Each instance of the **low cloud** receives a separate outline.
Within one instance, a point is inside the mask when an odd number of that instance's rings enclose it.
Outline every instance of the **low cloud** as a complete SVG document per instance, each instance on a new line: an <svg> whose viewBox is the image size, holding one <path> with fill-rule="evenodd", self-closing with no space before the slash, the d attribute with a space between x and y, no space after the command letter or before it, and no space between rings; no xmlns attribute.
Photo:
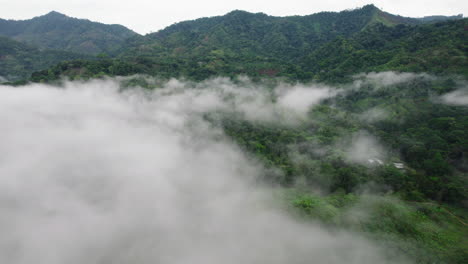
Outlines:
<svg viewBox="0 0 468 264"><path fill-rule="evenodd" d="M388 153L375 137L364 131L360 131L349 138L346 138L347 147L345 147L345 157L348 161L364 165L371 165L375 160L384 161L386 158L386 153Z"/></svg>
<svg viewBox="0 0 468 264"><path fill-rule="evenodd" d="M385 250L356 234L339 231L332 232L317 225L296 220L275 206L268 189L259 185L257 179L264 168L248 158L234 145L225 139L222 131L203 119L199 113L233 106L251 116L260 107L295 109L295 105L272 106L261 98L252 98L260 94L268 98L268 93L257 90L248 91L224 80L218 80L193 86L174 80L151 92L139 88L121 90L117 80L101 80L87 82L67 82L61 88L38 84L15 88L0 86L0 203L2 210L0 217L0 262L13 264L40 263L56 264L69 263L308 263L391 263L385 256ZM356 153L365 156L374 143L367 135L356 139ZM296 90L310 98L324 97L322 93L314 94ZM300 102L300 111L317 101ZM279 101L290 102L287 92Z"/></svg>
<svg viewBox="0 0 468 264"><path fill-rule="evenodd" d="M374 123L387 119L389 116L388 112L381 108L372 108L358 115L358 119L364 122L369 123Z"/></svg>
<svg viewBox="0 0 468 264"><path fill-rule="evenodd" d="M155 90L154 96L162 96L174 98L178 98L177 105L173 105L176 110L200 112L219 111L234 112L241 113L248 121L256 121L272 123L281 123L285 125L293 125L305 119L309 109L323 100L332 97L337 94L338 89L326 86L314 84L308 85L293 85L281 83L268 87L264 84L251 82L248 78L240 78L235 82L227 78L216 78L197 83L173 79L165 83L162 83L159 88ZM171 104L176 101L170 101Z"/></svg>
<svg viewBox="0 0 468 264"><path fill-rule="evenodd" d="M416 79L423 79L432 80L436 78L424 73L413 73L399 72L387 71L385 72L378 72L362 73L354 76L355 82L354 80L353 86L357 88L361 88L366 85L373 85L375 88L384 87L400 84L412 81Z"/></svg>
<svg viewBox="0 0 468 264"><path fill-rule="evenodd" d="M451 105L455 105L464 106L468 105L468 88L463 88L465 89L460 89L446 94L442 96L441 97L441 101L444 103Z"/></svg>
<svg viewBox="0 0 468 264"><path fill-rule="evenodd" d="M324 86L315 85L311 86L306 86L298 85L296 86L290 86L282 87L277 91L278 97L278 104L283 108L292 110L301 115L305 115L312 106L318 104L323 100L327 98L333 97L338 91L330 87Z"/></svg>

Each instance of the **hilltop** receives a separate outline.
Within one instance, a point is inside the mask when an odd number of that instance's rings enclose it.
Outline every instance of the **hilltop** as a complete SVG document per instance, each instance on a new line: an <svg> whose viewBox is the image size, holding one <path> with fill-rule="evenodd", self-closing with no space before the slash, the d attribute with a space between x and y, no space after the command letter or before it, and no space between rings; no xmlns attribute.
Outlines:
<svg viewBox="0 0 468 264"><path fill-rule="evenodd" d="M108 25L83 19L72 18L58 12L53 11L45 15L26 20L8 20L0 19L0 35L35 46L43 50L48 49L60 50L79 53L90 54L98 54L104 52L111 52L121 45L127 39L138 34L121 25Z"/></svg>

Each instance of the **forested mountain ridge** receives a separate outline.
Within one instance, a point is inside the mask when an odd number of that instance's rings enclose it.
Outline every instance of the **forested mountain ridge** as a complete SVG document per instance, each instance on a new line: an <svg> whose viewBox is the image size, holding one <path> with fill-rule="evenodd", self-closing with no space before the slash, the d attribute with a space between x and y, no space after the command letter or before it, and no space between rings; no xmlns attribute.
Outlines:
<svg viewBox="0 0 468 264"><path fill-rule="evenodd" d="M132 56L138 55L149 56L166 56L189 57L207 55L211 52L220 53L235 53L239 55L275 57L288 61L294 61L298 59L305 53L311 52L323 44L333 40L338 37L349 37L373 24L380 23L389 26L400 24L407 24L412 25L421 24L420 20L416 19L397 16L384 12L372 5L368 5L359 9L336 12L325 12L304 16L276 17L260 13L251 13L239 10L233 11L223 16L205 18L177 23L162 30L145 36L132 39L123 47L123 55Z"/></svg>
<svg viewBox="0 0 468 264"><path fill-rule="evenodd" d="M91 29L82 34L78 32L88 27L108 30L113 27L84 20L73 19L55 12L30 20L43 21L32 26L25 26L27 21L9 21L16 23L17 29L2 30L9 35L18 38L34 38L35 34L51 28L46 21L67 21L66 25L75 29L70 32L70 41L59 40L56 44L51 37L48 46L53 48L78 50L86 48L86 53L106 52L115 59L101 59L97 61L78 61L62 64L44 76L44 72L35 74L34 80L56 78L62 74L87 77L106 74L113 75L125 75L139 73L169 77L182 76L197 79L203 79L216 75L232 76L242 74L254 76L285 76L292 79L309 80L313 79L326 80L337 80L358 71L379 70L428 70L433 73L441 70L432 70L432 64L426 65L418 58L412 58L423 53L409 52L402 44L420 50L419 40L411 41L417 35L426 45L425 51L437 59L437 52L431 52L434 43L450 58L443 62L451 62L453 56L458 64L463 63L463 49L461 45L464 36L458 34L467 21L459 16L451 17L429 17L425 19L409 18L393 15L380 10L373 5L368 5L361 8L339 12L325 12L304 16L276 17L260 13L252 13L236 10L222 16L203 18L177 23L155 33L142 36L124 30L126 39L119 42L112 42L106 34L99 36L106 42L96 40L79 42L86 39L86 34L96 31ZM460 70L459 66L449 67L441 66L442 71ZM442 37L430 38L431 31L438 31ZM338 51L325 58L321 55L333 50ZM452 22L424 23L445 20L453 20ZM102 44L106 47L96 49L96 43ZM388 46L391 50L382 52L382 47ZM5 21L0 21L0 34L2 27ZM435 26L440 23L453 26ZM456 30L458 35L449 35ZM73 24L81 25L76 29ZM426 37L432 41L425 41ZM343 45L343 41L350 44Z"/></svg>
<svg viewBox="0 0 468 264"><path fill-rule="evenodd" d="M198 45L197 36L192 43L189 38L179 36L200 35L196 33L165 32L168 36L157 35L151 36L163 39L155 41L160 44L142 44L141 38L132 39L133 43L140 41L137 49L130 48L114 59L102 59L98 61L84 61L64 62L51 69L33 74L34 81L57 79L62 75L87 78L99 75L128 75L141 73L163 77L184 77L199 80L215 76L235 76L241 74L252 76L282 76L290 79L303 81L318 80L328 82L337 82L348 81L352 75L363 72L380 71L426 72L437 74L447 73L468 76L467 53L466 46L468 19L460 19L451 21L414 25L399 24L392 26L372 22L350 37L338 36L312 50L298 54L292 54L275 55L274 49L269 53L254 52L251 50L262 47L256 41L247 42L247 48L234 51L228 46L233 44L228 40L235 37L226 38L227 44L205 45ZM250 16L254 14L236 11L238 14ZM186 47L178 45L186 42ZM173 34L177 39L172 42ZM258 15L267 19L267 15ZM281 46L287 50L287 45ZM281 53L281 49L275 51Z"/></svg>
<svg viewBox="0 0 468 264"><path fill-rule="evenodd" d="M72 18L57 12L53 11L45 15L26 20L8 20L0 19L0 35L12 38L15 40L39 47L41 49L53 49L88 54L96 54L104 52L111 52L119 47L128 38L138 34L120 25L108 25L83 19Z"/></svg>
<svg viewBox="0 0 468 264"><path fill-rule="evenodd" d="M399 25L392 27L388 27L381 24L376 24L350 38L339 38L324 45L315 51L303 57L300 63L303 69L313 75L315 79L333 79L359 72L380 71L388 70L414 72L429 72L438 74L447 73L453 73L468 76L468 63L466 42L468 38L468 34L466 30L468 26L468 18L417 26Z"/></svg>

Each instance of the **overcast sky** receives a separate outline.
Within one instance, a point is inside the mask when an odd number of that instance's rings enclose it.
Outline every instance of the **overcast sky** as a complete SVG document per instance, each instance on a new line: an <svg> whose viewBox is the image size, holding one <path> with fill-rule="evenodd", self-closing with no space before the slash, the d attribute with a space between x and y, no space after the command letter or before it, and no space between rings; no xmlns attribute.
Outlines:
<svg viewBox="0 0 468 264"><path fill-rule="evenodd" d="M174 23L201 17L221 15L233 10L238 9L253 12L262 12L273 16L305 15L323 11L339 11L363 6L373 2L378 8L391 13L405 16L418 17L430 15L445 15L468 14L468 1L458 0L441 0L437 1L423 0L329 0L322 1L304 0L273 1L269 0L238 0L234 1L206 0L171 0L167 1L147 0L118 1L113 0L0 0L0 18L9 19L26 19L45 14L53 10L63 13L69 16L88 19L108 24L121 24L141 34L157 31Z"/></svg>

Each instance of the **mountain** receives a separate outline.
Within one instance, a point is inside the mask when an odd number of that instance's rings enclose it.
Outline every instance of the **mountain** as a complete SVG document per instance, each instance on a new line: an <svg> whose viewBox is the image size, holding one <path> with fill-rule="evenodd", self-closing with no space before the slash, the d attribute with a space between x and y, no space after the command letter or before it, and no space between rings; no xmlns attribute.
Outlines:
<svg viewBox="0 0 468 264"><path fill-rule="evenodd" d="M467 35L468 19L459 19L429 24L417 26L399 25L394 27L389 27L379 24L372 26L350 38L339 38L326 44L303 58L300 64L303 69L313 74L315 79L334 79L344 76L362 72L394 70L399 71L442 73L454 73L468 76L468 63L466 43Z"/></svg>
<svg viewBox="0 0 468 264"><path fill-rule="evenodd" d="M298 61L306 53L312 52L323 45L340 37L348 38L376 24L382 24L389 27L393 27L397 25L420 25L426 22L457 19L462 17L429 17L422 19L411 18L394 15L383 11L372 5L367 5L361 8L339 12L325 12L304 16L275 17L260 13L251 13L239 10L233 11L223 16L205 18L177 23L158 32L130 39L122 50L123 55L133 56L138 55L153 57L169 56L190 58L209 55L213 53L235 54L245 56L261 56L277 58L290 62Z"/></svg>
<svg viewBox="0 0 468 264"><path fill-rule="evenodd" d="M266 28L261 25L271 25L277 18L261 14L253 14L241 11L232 12L222 17L208 18L180 23L159 32L142 37L140 36L129 39L127 45L115 59L100 60L99 62L85 61L62 63L56 66L57 78L62 74L80 75L87 78L102 74L115 75L125 75L141 73L163 77L186 77L199 80L219 75L226 76L246 75L253 76L280 76L303 81L317 80L329 82L340 82L348 80L350 76L361 72L382 71L392 70L397 71L428 72L437 74L452 73L468 76L468 68L466 56L466 30L468 19L460 19L434 23L420 23L415 20L388 15L371 6L352 11L318 14L327 17L334 16L333 23L323 19L317 20L330 27L337 24L337 17L344 15L352 17L347 21L357 21L354 26L349 23L349 28L355 28L352 34L338 27L343 32L331 31L324 31L323 36L329 40L308 41L300 40L297 48L291 47L298 36L318 36L316 30L305 26L290 36L286 36L288 30ZM275 38L286 40L277 46L268 44L263 38ZM34 80L43 80L51 77L38 72L34 76ZM224 27L223 32L228 32L221 37L216 35L221 31L212 30L212 27ZM238 16L245 17L226 26L227 22ZM304 17L293 17L293 19L304 19ZM270 33L261 34L262 29ZM387 19L385 23L380 23L383 19ZM303 33L307 29L310 34ZM84 70L76 71L77 67Z"/></svg>
<svg viewBox="0 0 468 264"><path fill-rule="evenodd" d="M13 81L28 78L32 72L44 69L63 61L81 59L88 59L92 58L91 56L69 52L53 50L40 50L36 47L16 41L12 39L0 36L0 76L7 80Z"/></svg>
<svg viewBox="0 0 468 264"><path fill-rule="evenodd" d="M338 13L334 12L324 12L306 16L275 17L260 13L252 13L236 10L223 16L204 18L178 23L158 32L141 37L131 39L124 48L123 55L164 56L188 57L208 55L212 52L248 56L262 56L279 58L288 61L298 60L303 54L313 51L323 44L333 40L338 37L349 37L376 23L382 23L388 26L393 26L399 24L420 24L420 20L392 15L382 11L371 4L359 9L343 11Z"/></svg>
<svg viewBox="0 0 468 264"><path fill-rule="evenodd" d="M45 15L26 20L8 20L0 19L0 35L12 38L15 40L36 46L43 50L48 49L60 50L88 54L109 53L116 49L128 38L138 34L120 25L108 25L83 19L72 18L57 12L53 11Z"/></svg>
<svg viewBox="0 0 468 264"><path fill-rule="evenodd" d="M113 58L102 58L97 61L86 61L64 62L54 68L52 77L48 71L34 73L34 80L38 80L58 78L60 74L87 77L106 75L125 75L141 73L163 77L186 77L199 80L218 75L229 76L241 75L258 76L281 76L304 81L316 79L324 81L341 81L352 74L364 71L380 71L384 70L446 72L466 74L466 52L463 43L466 39L465 29L467 20L459 16L430 18L424 20L393 15L383 11L371 4L361 8L339 12L325 12L304 16L275 17L260 13L252 13L236 10L225 15L199 19L177 23L158 32L142 36L134 34L113 49ZM56 19L79 21L54 12L44 16Z"/></svg>

